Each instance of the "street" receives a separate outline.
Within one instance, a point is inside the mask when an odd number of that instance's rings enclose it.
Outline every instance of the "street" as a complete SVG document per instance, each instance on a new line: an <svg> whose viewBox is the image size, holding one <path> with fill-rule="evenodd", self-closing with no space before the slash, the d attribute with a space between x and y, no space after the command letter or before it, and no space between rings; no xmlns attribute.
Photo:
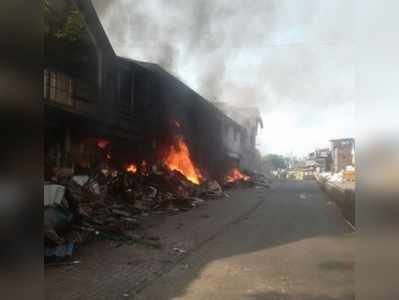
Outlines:
<svg viewBox="0 0 399 300"><path fill-rule="evenodd" d="M320 189L315 181L280 181L272 184L271 189L255 188L228 191L230 197L208 202L206 206L171 216L157 216L146 224L148 234L160 236L162 249L152 249L139 245L115 247L115 243L105 241L83 246L76 259L81 261L80 265L61 268L50 268L46 270L46 299L146 299L150 300L165 299L274 299L339 300L354 299L353 260L354 234L336 207Z"/></svg>
<svg viewBox="0 0 399 300"><path fill-rule="evenodd" d="M250 299L335 300L354 299L354 264L353 260L354 234L334 206L319 189L314 181L286 181L276 184L258 207L253 212L238 219L227 227L224 231L195 251L171 270L149 285L139 294L138 299L191 299L196 300L205 299Z"/></svg>

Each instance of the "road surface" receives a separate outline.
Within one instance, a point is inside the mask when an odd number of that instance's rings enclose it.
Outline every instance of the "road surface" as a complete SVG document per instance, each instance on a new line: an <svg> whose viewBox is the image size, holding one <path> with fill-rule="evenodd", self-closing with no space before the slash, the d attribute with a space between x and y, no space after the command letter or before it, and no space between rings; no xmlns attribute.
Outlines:
<svg viewBox="0 0 399 300"><path fill-rule="evenodd" d="M337 209L320 190L314 181L284 181L274 184L272 188L250 212L244 214L232 222L216 235L200 246L167 272L151 282L137 295L125 294L126 298L156 300L160 299L209 300L227 299L232 300L271 300L275 299L302 300L339 300L354 299L354 234ZM228 208L224 214L229 214Z"/></svg>

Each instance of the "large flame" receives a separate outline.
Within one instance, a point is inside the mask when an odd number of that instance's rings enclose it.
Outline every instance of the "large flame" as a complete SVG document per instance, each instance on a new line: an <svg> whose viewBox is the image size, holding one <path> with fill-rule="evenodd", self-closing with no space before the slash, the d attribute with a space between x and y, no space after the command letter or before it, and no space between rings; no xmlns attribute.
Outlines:
<svg viewBox="0 0 399 300"><path fill-rule="evenodd" d="M250 177L243 174L236 168L233 168L229 173L226 178L226 181L229 182L234 182L238 180L242 180L246 181L250 179Z"/></svg>
<svg viewBox="0 0 399 300"><path fill-rule="evenodd" d="M199 184L202 177L199 171L195 167L192 161L191 161L189 149L181 137L179 137L176 145L171 146L168 154L164 162L167 167L172 170L176 170L183 174L187 179L195 184Z"/></svg>

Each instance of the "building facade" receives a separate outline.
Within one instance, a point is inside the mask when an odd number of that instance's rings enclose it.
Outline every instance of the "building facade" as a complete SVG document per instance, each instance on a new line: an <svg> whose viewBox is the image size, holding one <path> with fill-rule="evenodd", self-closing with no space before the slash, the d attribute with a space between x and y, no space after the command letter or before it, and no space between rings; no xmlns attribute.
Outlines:
<svg viewBox="0 0 399 300"><path fill-rule="evenodd" d="M242 126L217 108L182 82L156 64L141 62L117 56L112 47L90 0L50 0L51 10L57 16L67 15L72 11L80 14L83 29L78 40L73 42L50 36L45 39L45 63L43 73L43 98L45 109L45 161L51 165L75 167L91 167L106 157L114 164L120 165L127 161L158 160L165 145L169 145L177 135L184 138L194 160L205 176L215 177L222 176L231 165L239 161L242 141L245 133Z"/></svg>
<svg viewBox="0 0 399 300"><path fill-rule="evenodd" d="M254 107L239 107L233 106L220 102L216 102L215 104L221 111L239 124L244 130L242 133L240 141L239 162L239 166L243 169L256 171L260 172L262 168L262 161L260 152L256 147L256 139L259 128L263 128L263 122L259 110Z"/></svg>
<svg viewBox="0 0 399 300"><path fill-rule="evenodd" d="M347 166L354 166L355 150L355 138L344 138L342 139L338 139L330 140L331 145L332 167L332 171L335 173L342 171L344 171Z"/></svg>

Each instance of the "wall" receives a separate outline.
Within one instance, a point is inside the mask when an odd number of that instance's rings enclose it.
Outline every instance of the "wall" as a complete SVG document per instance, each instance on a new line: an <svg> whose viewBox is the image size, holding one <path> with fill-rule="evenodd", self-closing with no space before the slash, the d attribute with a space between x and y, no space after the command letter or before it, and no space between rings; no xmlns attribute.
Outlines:
<svg viewBox="0 0 399 300"><path fill-rule="evenodd" d="M134 80L133 93L134 121L136 125L135 133L137 142L131 152L137 152L138 159L145 158L151 160L157 160L168 147L175 142L176 136L182 136L189 148L193 159L202 172L204 176L217 177L225 176L231 165L231 158L228 151L237 151L240 145L239 126L218 110L214 106L172 75L168 73L156 64L146 63L120 58L120 63L131 68ZM234 127L236 131L236 140L234 140Z"/></svg>
<svg viewBox="0 0 399 300"><path fill-rule="evenodd" d="M348 144L334 144L332 152L333 164L334 168L334 172L338 172L345 169L346 166L351 165L352 165L353 161L352 151L353 147L353 146L352 142Z"/></svg>
<svg viewBox="0 0 399 300"><path fill-rule="evenodd" d="M343 215L352 225L356 226L355 211L355 191L348 189L343 189L337 186L332 183L327 182L324 178L319 177L318 180L320 186L323 191L327 193L331 200L333 200L341 211Z"/></svg>

